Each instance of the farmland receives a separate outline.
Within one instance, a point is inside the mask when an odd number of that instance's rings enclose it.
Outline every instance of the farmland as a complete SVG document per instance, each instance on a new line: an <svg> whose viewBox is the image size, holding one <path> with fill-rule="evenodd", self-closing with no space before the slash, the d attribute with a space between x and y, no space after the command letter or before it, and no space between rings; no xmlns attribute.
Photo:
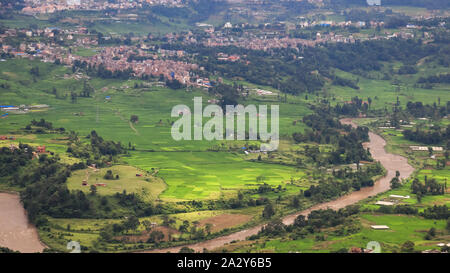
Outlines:
<svg viewBox="0 0 450 273"><path fill-rule="evenodd" d="M113 139L126 145L130 144L136 149L123 159L127 163L150 172L153 167L160 170L159 176L169 185L160 198L176 200L188 200L220 197L222 192L228 195L245 186L257 185L256 178L262 174L267 178L266 182L272 185L277 185L290 179L302 176L302 172L286 166L248 162L239 150L246 142L239 143L223 141L219 142L197 141L176 142L170 136L170 124L174 119L170 117L171 106L182 104L192 105L192 97L202 95L204 102L209 95L201 91L187 93L183 90L172 90L156 87L143 90L133 88L135 81L105 81L93 78L90 82L97 91L93 98L79 98L75 104L64 98L71 88L81 88L74 79L62 79L62 75L70 72L59 67L36 62L31 64L21 60L12 60L2 64L2 80L11 84L11 91L4 93L2 104L47 104L51 106L47 111L18 115L11 115L2 121L1 133L6 134L24 127L33 119L44 119L52 122L55 127L62 127L75 131L81 135L86 135L92 130L94 125L97 132L107 139ZM289 104L281 105L280 134L288 135L294 130L302 130L301 121L295 126L299 129L292 128L292 123L310 111L301 102L297 104ZM45 134L35 136L31 139L18 136L16 142L22 141L46 145L48 149L57 152L63 152L65 143L55 141L59 136ZM35 83L30 79L27 70L33 65L39 66L44 76ZM228 147L235 152L209 152L207 150L219 144ZM129 117L134 114L139 116L139 123L133 125L134 131L130 126ZM57 95L47 93L54 87L57 89ZM23 82L12 82L17 77L22 77ZM105 96L110 96L111 100L105 100Z"/></svg>
<svg viewBox="0 0 450 273"><path fill-rule="evenodd" d="M447 10L435 11L428 7L369 7L362 1L227 1L121 1L62 3L52 8L56 3L0 1L0 191L17 211L25 210L27 216L20 214L21 227L35 240L34 251L68 252L67 242L80 242L81 252L356 252L372 252L365 247L369 241L379 242L383 252L450 252L449 194L450 98L449 18ZM244 114L230 111L229 105L249 106ZM0 252L18 249L14 244L0 245ZM277 142L275 150L263 150L263 145L273 141ZM8 230L0 225L0 236L15 226L8 223ZM177 126L185 135L177 141ZM17 240L22 248L26 240ZM206 139L215 132L213 140Z"/></svg>

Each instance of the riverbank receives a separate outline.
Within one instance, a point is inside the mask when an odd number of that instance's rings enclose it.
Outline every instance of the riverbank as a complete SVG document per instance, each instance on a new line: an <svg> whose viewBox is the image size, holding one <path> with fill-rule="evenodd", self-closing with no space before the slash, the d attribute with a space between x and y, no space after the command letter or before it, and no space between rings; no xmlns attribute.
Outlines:
<svg viewBox="0 0 450 273"><path fill-rule="evenodd" d="M386 191L390 189L390 181L395 175L398 170L400 173L400 179L408 178L414 172L414 168L408 164L407 158L399 155L388 153L385 151L386 142L382 137L372 132L369 132L370 141L364 144L364 148L369 148L373 158L381 163L386 170L386 175L378 180L373 187L366 187L334 200L316 205L306 210L289 215L282 219L283 223L287 225L292 224L299 215L308 215L311 211L330 208L336 210L358 202L362 200ZM249 236L257 234L264 225L259 225L252 228L247 229L225 236L193 244L175 247L145 251L145 253L153 253L178 252L183 247L188 247L198 252L204 251L202 249L214 249L237 240L244 240ZM354 127L358 126L350 119L342 119L341 123L351 125Z"/></svg>

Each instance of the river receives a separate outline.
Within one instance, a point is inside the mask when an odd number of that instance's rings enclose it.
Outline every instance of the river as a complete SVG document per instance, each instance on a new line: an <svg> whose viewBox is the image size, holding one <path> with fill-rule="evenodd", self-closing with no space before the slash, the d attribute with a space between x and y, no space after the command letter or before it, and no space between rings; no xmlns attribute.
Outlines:
<svg viewBox="0 0 450 273"><path fill-rule="evenodd" d="M30 225L27 218L26 213L20 201L20 198L18 194L4 193L0 192L0 246L25 253L43 252L45 246L40 242L37 230L34 226Z"/></svg>
<svg viewBox="0 0 450 273"><path fill-rule="evenodd" d="M405 157L399 155L387 153L385 150L386 141L380 136L372 132L369 132L370 141L364 144L364 148L369 148L373 158L381 163L387 172L385 176L376 181L373 187L367 187L363 188L359 191L355 191L329 202L318 204L302 211L286 216L282 219L283 223L287 225L292 224L299 215L307 215L314 210L330 208L336 210L358 202L371 196L374 196L390 189L390 180L395 176L397 169L400 173L400 178L407 178L413 173L414 169L407 161ZM209 240L184 246L191 248L198 252L202 251L204 248L209 249L217 248L236 240L244 240L249 236L256 234L260 231L263 225L259 225L252 228L245 229L241 231ZM183 246L151 250L143 252L150 253L178 252ZM356 124L350 119L341 119L341 123L345 124L349 124L356 128Z"/></svg>

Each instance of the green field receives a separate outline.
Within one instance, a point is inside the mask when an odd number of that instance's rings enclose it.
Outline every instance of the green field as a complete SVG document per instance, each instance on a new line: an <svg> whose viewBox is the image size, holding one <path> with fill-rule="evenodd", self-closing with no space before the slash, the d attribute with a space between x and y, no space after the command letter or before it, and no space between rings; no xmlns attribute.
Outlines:
<svg viewBox="0 0 450 273"><path fill-rule="evenodd" d="M261 175L266 177L265 182L271 185L285 184L292 177L297 179L303 175L303 172L297 171L292 167L270 164L245 161L242 155L233 153L215 152L133 152L130 158L125 159L129 164L143 169L149 171L153 168L160 168L158 176L164 179L169 187L161 196L162 199L174 200L188 200L217 199L222 195L236 194L237 191L243 189L254 188L263 182L257 182L257 177Z"/></svg>
<svg viewBox="0 0 450 273"><path fill-rule="evenodd" d="M227 196L241 189L253 188L257 185L256 178L261 175L265 175L267 184L277 185L294 178L299 178L304 174L292 167L272 164L249 162L239 148L247 145L247 141L174 141L170 135L171 122L177 119L170 117L171 107L180 104L186 104L192 108L194 96L203 96L204 105L211 96L202 91L189 92L154 87L134 89L134 83L139 81L104 80L95 78L89 81L96 91L93 98L78 98L74 104L65 95L72 90L81 90L83 84L79 80L62 78L65 74L70 75L69 69L59 66L23 60L10 60L0 63L0 82L8 83L11 87L1 93L0 100L1 105L10 104L16 105L25 104L50 104L49 110L24 114L11 114L6 118L1 120L0 134L10 134L18 131L33 119L38 120L42 118L53 123L54 127L63 127L77 132L82 137L94 129L104 138L119 141L126 147L129 143L137 149L123 160L133 166L149 171L153 168L160 170L158 176L166 182L168 187L160 197L169 200L218 199L223 193ZM264 101L269 104L280 104L280 135L288 136L297 131L303 131L305 127L301 120L303 116L310 112L303 101L297 99L291 103L279 103L275 101ZM64 141L57 141L61 136L48 134L32 136L17 135L16 142L23 141L37 145L46 144L49 150L64 154L66 147ZM37 65L41 72L41 76L33 81L28 70ZM219 145L232 152L211 152L207 150ZM139 116L139 122L133 125L128 121L132 114ZM246 103L260 104L260 98L250 98ZM56 96L52 91L54 86L58 92ZM105 100L105 96L110 96L112 100ZM295 126L292 122L300 120Z"/></svg>
<svg viewBox="0 0 450 273"><path fill-rule="evenodd" d="M90 185L100 184L104 184L107 186L96 186L97 194L102 195L113 195L118 192L121 193L125 190L127 192L133 192L139 194L144 201L156 201L161 192L165 190L166 186L163 181L143 172L135 167L119 165L112 167L94 170L89 168L85 170L81 170L73 172L67 183L69 190L80 190L86 193L90 193ZM108 170L112 170L113 176L119 175L119 179L108 180L103 178ZM82 182L86 180L88 185L83 187ZM141 174L141 177L137 177L136 174Z"/></svg>
<svg viewBox="0 0 450 273"><path fill-rule="evenodd" d="M450 101L450 86L442 84L436 86L432 89L426 89L415 87L414 84L420 76L421 77L447 72L446 68L427 63L422 65L418 65L419 73L412 75L395 75L392 80L375 79L380 76L377 71L373 76L374 80L353 74L341 71L335 71L338 76L358 81L359 90L353 89L346 87L330 85L325 89L335 98L334 103L349 101L356 96L366 101L368 97L372 97L372 102L371 109L377 109L384 110L386 106L389 111L391 110L398 97L400 102L403 107L410 101L420 101L426 104L438 103L438 97L443 102ZM395 86L393 83L394 78L401 84Z"/></svg>
<svg viewBox="0 0 450 273"><path fill-rule="evenodd" d="M430 228L435 227L439 234L445 230L445 220L427 220L420 217L395 215L381 215L363 214L361 216L362 228L360 232L349 236L343 237L328 236L325 242L316 241L313 236L300 240L279 239L266 242L263 247L259 246L252 248L252 252L278 252L282 253L295 252L325 252L336 251L343 248L348 249L352 247L365 247L370 241L376 241L380 243L382 253L393 252L399 252L402 244L409 240L415 242L415 250L438 249L437 243L442 242L447 242L450 235L442 235L432 240L428 240L422 239ZM391 228L388 230L373 230L369 225L386 225Z"/></svg>

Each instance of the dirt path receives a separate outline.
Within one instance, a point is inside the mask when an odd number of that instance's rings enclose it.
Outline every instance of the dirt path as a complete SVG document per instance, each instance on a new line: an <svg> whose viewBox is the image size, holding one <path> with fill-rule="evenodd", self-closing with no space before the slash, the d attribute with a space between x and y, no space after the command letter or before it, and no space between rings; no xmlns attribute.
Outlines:
<svg viewBox="0 0 450 273"><path fill-rule="evenodd" d="M42 252L45 247L40 241L36 228L28 223L28 220L24 209L17 194L5 193L0 193L0 246L25 253Z"/></svg>
<svg viewBox="0 0 450 273"><path fill-rule="evenodd" d="M383 165L387 172L386 176L379 179L373 187L363 187L360 191L356 191L332 201L316 205L306 210L284 217L282 222L288 225L293 223L297 216L302 215L308 215L311 211L321 209L331 208L336 210L347 206L390 189L390 180L394 177L397 170L400 172L400 178L407 178L413 173L414 168L408 164L407 159L398 155L387 153L385 149L386 142L383 138L376 134L369 132L370 141L363 146L369 148L373 158L378 161ZM243 230L232 234L201 242L184 246L194 249L196 252L201 252L204 248L208 249L212 249L220 247L235 240L244 240L249 236L257 234L263 225L260 225L255 227ZM145 253L152 253L178 252L182 246L169 248L150 250ZM341 119L342 124L349 124L356 127L351 119Z"/></svg>
<svg viewBox="0 0 450 273"><path fill-rule="evenodd" d="M140 135L139 131L136 129L131 121L128 121L130 128L137 134L135 135ZM115 110L111 109L115 114L119 116L119 117L122 121L126 121L126 120L120 112L119 110L113 111Z"/></svg>
<svg viewBox="0 0 450 273"><path fill-rule="evenodd" d="M135 135L140 135L138 130L134 127L132 122L130 121L129 120L129 125L132 130L137 134Z"/></svg>

